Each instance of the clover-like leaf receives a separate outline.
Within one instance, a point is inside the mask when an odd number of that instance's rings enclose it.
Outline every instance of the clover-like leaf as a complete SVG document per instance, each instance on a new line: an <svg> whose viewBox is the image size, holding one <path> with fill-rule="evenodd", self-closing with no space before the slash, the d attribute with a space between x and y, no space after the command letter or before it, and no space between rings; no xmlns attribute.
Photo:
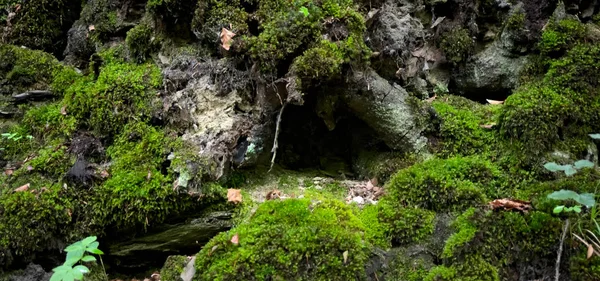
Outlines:
<svg viewBox="0 0 600 281"><path fill-rule="evenodd" d="M562 206L557 206L553 209L553 213L555 214L559 214L559 213L563 212L563 211L565 207L564 205L560 205Z"/></svg>
<svg viewBox="0 0 600 281"><path fill-rule="evenodd" d="M564 169L565 175L570 176L571 176L577 173L577 170L571 165L565 165L566 167L565 171Z"/></svg>
<svg viewBox="0 0 600 281"><path fill-rule="evenodd" d="M588 168L592 168L594 167L594 163L588 160L579 160L575 162L574 165L576 169Z"/></svg>
<svg viewBox="0 0 600 281"><path fill-rule="evenodd" d="M579 197L574 199L574 200L579 203L587 207L588 208L592 208L595 204L595 195L591 193L584 193L577 196Z"/></svg>
<svg viewBox="0 0 600 281"><path fill-rule="evenodd" d="M563 171L565 170L565 167L554 162L551 162L544 164L544 168L552 172Z"/></svg>
<svg viewBox="0 0 600 281"><path fill-rule="evenodd" d="M577 213L581 213L581 206L577 206L579 205L573 207L573 211L575 211Z"/></svg>
<svg viewBox="0 0 600 281"><path fill-rule="evenodd" d="M86 262L95 262L97 260L94 256L88 255L84 256L81 260L81 261Z"/></svg>
<svg viewBox="0 0 600 281"><path fill-rule="evenodd" d="M600 139L600 133L595 133L597 134L589 134L589 136L593 139Z"/></svg>
<svg viewBox="0 0 600 281"><path fill-rule="evenodd" d="M82 240L81 243L84 245L82 246L87 246L91 244L91 243L96 241L97 239L97 237L95 236L91 236L89 237L88 237Z"/></svg>
<svg viewBox="0 0 600 281"><path fill-rule="evenodd" d="M547 196L549 199L560 200L574 200L579 198L579 194L573 191L569 190L559 190L561 191L556 191L552 193Z"/></svg>

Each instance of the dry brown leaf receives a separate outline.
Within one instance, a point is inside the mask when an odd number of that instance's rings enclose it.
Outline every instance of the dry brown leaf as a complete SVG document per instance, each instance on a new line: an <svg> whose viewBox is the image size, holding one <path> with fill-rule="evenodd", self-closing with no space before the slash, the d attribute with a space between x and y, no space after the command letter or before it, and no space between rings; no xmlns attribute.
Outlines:
<svg viewBox="0 0 600 281"><path fill-rule="evenodd" d="M371 180L370 178L370 182L374 185L372 186L377 186L378 184L378 179L376 178L372 178Z"/></svg>
<svg viewBox="0 0 600 281"><path fill-rule="evenodd" d="M60 111L62 115L67 115L67 112L66 108L67 110L67 105L64 105L62 106Z"/></svg>
<svg viewBox="0 0 600 281"><path fill-rule="evenodd" d="M434 94L434 96L425 100L426 102L430 103L434 101L437 97L438 96Z"/></svg>
<svg viewBox="0 0 600 281"><path fill-rule="evenodd" d="M111 175L107 172L109 171L103 170L100 172L100 176L103 178L107 178Z"/></svg>
<svg viewBox="0 0 600 281"><path fill-rule="evenodd" d="M343 253L344 264L346 264L348 259L348 252L347 250L344 252Z"/></svg>
<svg viewBox="0 0 600 281"><path fill-rule="evenodd" d="M90 25L89 27L88 25L88 31L90 31L90 32L95 30L95 26L94 25Z"/></svg>
<svg viewBox="0 0 600 281"><path fill-rule="evenodd" d="M510 199L504 198L506 199L498 199L494 200L488 204L494 209L494 210L502 208L502 209L507 210L516 210L526 212L532 209L531 202L514 199Z"/></svg>
<svg viewBox="0 0 600 281"><path fill-rule="evenodd" d="M267 193L266 198L266 200L270 200L279 199L281 198L281 191L280 191L276 189Z"/></svg>
<svg viewBox="0 0 600 281"><path fill-rule="evenodd" d="M16 192L20 192L27 191L29 189L30 185L30 183L28 183L24 185L19 187L14 190Z"/></svg>
<svg viewBox="0 0 600 281"><path fill-rule="evenodd" d="M592 244L588 244L587 254L586 258L587 256L587 259L590 259L594 252L594 248L593 248Z"/></svg>
<svg viewBox="0 0 600 281"><path fill-rule="evenodd" d="M232 202L236 204L242 202L242 200L241 189L228 189L227 196L228 202Z"/></svg>
<svg viewBox="0 0 600 281"><path fill-rule="evenodd" d="M505 102L503 101L494 100L486 99L486 101L490 104L495 105L502 104Z"/></svg>
<svg viewBox="0 0 600 281"><path fill-rule="evenodd" d="M147 177L146 177L148 181L150 181L152 177L152 174L150 170L148 170Z"/></svg>
<svg viewBox="0 0 600 281"><path fill-rule="evenodd" d="M5 174L8 176L12 175L14 171L15 170L10 169L6 169L8 170L5 170Z"/></svg>
<svg viewBox="0 0 600 281"><path fill-rule="evenodd" d="M235 245L239 245L239 237L237 233L231 238L231 243L233 243Z"/></svg>
<svg viewBox="0 0 600 281"><path fill-rule="evenodd" d="M67 214L70 216L68 217L72 217L72 211L69 209L67 209Z"/></svg>
<svg viewBox="0 0 600 281"><path fill-rule="evenodd" d="M233 32L223 27L220 36L220 37L223 49L228 50L230 49L232 43L232 39L236 34Z"/></svg>

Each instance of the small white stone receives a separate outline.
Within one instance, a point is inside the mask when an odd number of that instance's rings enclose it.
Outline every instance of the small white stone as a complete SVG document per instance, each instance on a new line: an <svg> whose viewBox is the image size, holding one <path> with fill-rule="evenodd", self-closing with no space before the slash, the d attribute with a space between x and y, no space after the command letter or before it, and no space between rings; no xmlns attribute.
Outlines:
<svg viewBox="0 0 600 281"><path fill-rule="evenodd" d="M351 200L354 202L361 205L364 204L364 198L360 196L356 196L358 197L355 197Z"/></svg>

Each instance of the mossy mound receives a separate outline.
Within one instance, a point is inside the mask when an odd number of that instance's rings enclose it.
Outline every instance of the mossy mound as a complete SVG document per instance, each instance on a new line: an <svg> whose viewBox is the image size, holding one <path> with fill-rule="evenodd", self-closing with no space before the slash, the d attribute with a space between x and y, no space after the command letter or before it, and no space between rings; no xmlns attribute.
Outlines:
<svg viewBox="0 0 600 281"><path fill-rule="evenodd" d="M249 221L212 239L196 257L196 280L353 280L365 278L364 265L368 257L368 248L363 237L365 230L360 221L348 206L338 201L322 201L312 202L307 199L290 199L282 201L268 201L259 206L256 212Z"/></svg>

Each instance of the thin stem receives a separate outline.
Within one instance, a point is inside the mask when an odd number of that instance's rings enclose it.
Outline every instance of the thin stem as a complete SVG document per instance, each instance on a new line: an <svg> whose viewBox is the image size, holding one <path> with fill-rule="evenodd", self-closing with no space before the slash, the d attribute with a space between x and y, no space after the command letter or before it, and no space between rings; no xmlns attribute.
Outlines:
<svg viewBox="0 0 600 281"><path fill-rule="evenodd" d="M105 269L102 259L100 255L98 255L98 256L100 260L101 265L105 275L106 279L106 281L108 281L108 279L109 281L108 276Z"/></svg>
<svg viewBox="0 0 600 281"><path fill-rule="evenodd" d="M555 270L555 281L559 281L560 269L560 262L563 249L564 239L565 241L566 233L569 225L569 221L568 218L565 222L561 238L557 258Z"/></svg>

